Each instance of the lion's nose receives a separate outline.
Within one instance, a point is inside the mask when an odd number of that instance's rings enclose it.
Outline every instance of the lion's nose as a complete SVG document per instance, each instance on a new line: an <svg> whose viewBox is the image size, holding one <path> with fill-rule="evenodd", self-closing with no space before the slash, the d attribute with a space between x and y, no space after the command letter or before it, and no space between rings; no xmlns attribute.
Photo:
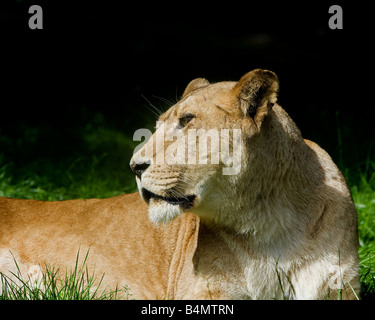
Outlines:
<svg viewBox="0 0 375 320"><path fill-rule="evenodd" d="M143 163L138 164L135 162L134 162L130 164L130 167L134 174L140 179L143 172L148 168L150 164L145 162Z"/></svg>

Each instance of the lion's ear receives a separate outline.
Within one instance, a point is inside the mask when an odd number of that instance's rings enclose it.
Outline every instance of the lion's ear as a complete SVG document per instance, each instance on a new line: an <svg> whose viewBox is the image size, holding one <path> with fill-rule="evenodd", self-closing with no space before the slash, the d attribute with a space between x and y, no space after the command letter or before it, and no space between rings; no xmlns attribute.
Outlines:
<svg viewBox="0 0 375 320"><path fill-rule="evenodd" d="M257 115L258 111L263 114L262 119L277 100L277 93L279 89L279 82L276 74L271 71L259 69L256 69L244 75L236 84L233 88L232 91L239 102L241 110L246 114L253 118Z"/></svg>
<svg viewBox="0 0 375 320"><path fill-rule="evenodd" d="M193 80L192 80L187 86L184 92L182 97L184 97L191 92L195 90L209 85L210 83L206 79L202 78L197 78Z"/></svg>

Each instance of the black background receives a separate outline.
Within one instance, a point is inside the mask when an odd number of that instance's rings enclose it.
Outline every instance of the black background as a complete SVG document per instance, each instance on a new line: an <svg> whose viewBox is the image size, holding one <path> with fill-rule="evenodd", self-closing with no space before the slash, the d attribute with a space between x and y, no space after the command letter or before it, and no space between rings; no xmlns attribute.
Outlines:
<svg viewBox="0 0 375 320"><path fill-rule="evenodd" d="M375 114L372 101L371 44L369 11L363 4L342 2L234 1L218 2L128 2L10 1L0 4L1 59L0 133L16 138L22 128L32 126L43 129L45 149L54 154L54 145L59 145L59 153L70 153L73 141L79 140L79 129L94 112L103 113L110 124L131 136L136 129L144 126L145 118L153 116L146 106L144 96L154 104L161 104L157 96L175 101L182 93L187 83L195 77L205 77L210 81L237 80L244 74L255 68L272 69L280 78L279 102L301 129L304 137L314 140L329 151L337 161L340 151L338 145L338 124L341 131L348 166L362 161L372 149L374 138L373 122ZM328 27L329 7L333 4L341 4L344 14L344 30L332 30ZM28 26L30 15L27 10L31 4L39 4L43 10L43 30L30 30Z"/></svg>

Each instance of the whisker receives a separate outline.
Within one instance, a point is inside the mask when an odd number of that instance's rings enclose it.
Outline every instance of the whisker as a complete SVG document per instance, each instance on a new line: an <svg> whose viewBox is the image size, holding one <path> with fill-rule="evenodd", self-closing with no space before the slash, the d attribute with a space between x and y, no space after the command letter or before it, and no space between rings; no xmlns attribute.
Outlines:
<svg viewBox="0 0 375 320"><path fill-rule="evenodd" d="M141 96L144 98L155 111L154 111L149 108L148 108L153 114L157 116L158 119L159 117L165 112L161 110L155 106L142 94ZM146 106L147 108L147 105Z"/></svg>
<svg viewBox="0 0 375 320"><path fill-rule="evenodd" d="M192 181L188 181L180 178L178 178L179 181L186 184L188 186L192 186L193 188L194 185Z"/></svg>
<svg viewBox="0 0 375 320"><path fill-rule="evenodd" d="M175 193L175 197L182 195L184 195L183 189L182 189L178 186L174 186L171 190L172 193ZM177 194L176 192L177 190Z"/></svg>
<svg viewBox="0 0 375 320"><path fill-rule="evenodd" d="M178 179L183 179L180 181L184 181L184 180L188 181L188 182L193 184L193 182L188 176L184 175L183 177L178 177Z"/></svg>
<svg viewBox="0 0 375 320"><path fill-rule="evenodd" d="M150 107L146 105L143 106L146 106L147 109L154 114L157 119L161 116L152 109Z"/></svg>
<svg viewBox="0 0 375 320"><path fill-rule="evenodd" d="M179 181L189 186L193 186L193 185L192 181L190 181L183 179L178 178L178 182Z"/></svg>
<svg viewBox="0 0 375 320"><path fill-rule="evenodd" d="M169 192L170 196L176 199L181 198L188 200L188 196L182 188L178 186L174 186L173 188L169 189Z"/></svg>
<svg viewBox="0 0 375 320"><path fill-rule="evenodd" d="M172 101L166 98L165 98L158 96L154 95L152 96L160 100L165 103L170 107L174 105L175 103Z"/></svg>

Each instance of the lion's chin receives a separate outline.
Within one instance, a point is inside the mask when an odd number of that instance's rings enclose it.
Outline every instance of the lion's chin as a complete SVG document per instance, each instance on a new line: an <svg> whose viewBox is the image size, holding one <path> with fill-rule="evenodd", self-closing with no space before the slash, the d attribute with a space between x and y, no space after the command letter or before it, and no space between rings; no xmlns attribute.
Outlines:
<svg viewBox="0 0 375 320"><path fill-rule="evenodd" d="M165 224L171 221L176 218L176 217L182 213L182 211L179 206L179 205L172 204L157 198L151 198L149 202L149 207L148 211L149 217L152 222L156 224L160 224L161 223Z"/></svg>

